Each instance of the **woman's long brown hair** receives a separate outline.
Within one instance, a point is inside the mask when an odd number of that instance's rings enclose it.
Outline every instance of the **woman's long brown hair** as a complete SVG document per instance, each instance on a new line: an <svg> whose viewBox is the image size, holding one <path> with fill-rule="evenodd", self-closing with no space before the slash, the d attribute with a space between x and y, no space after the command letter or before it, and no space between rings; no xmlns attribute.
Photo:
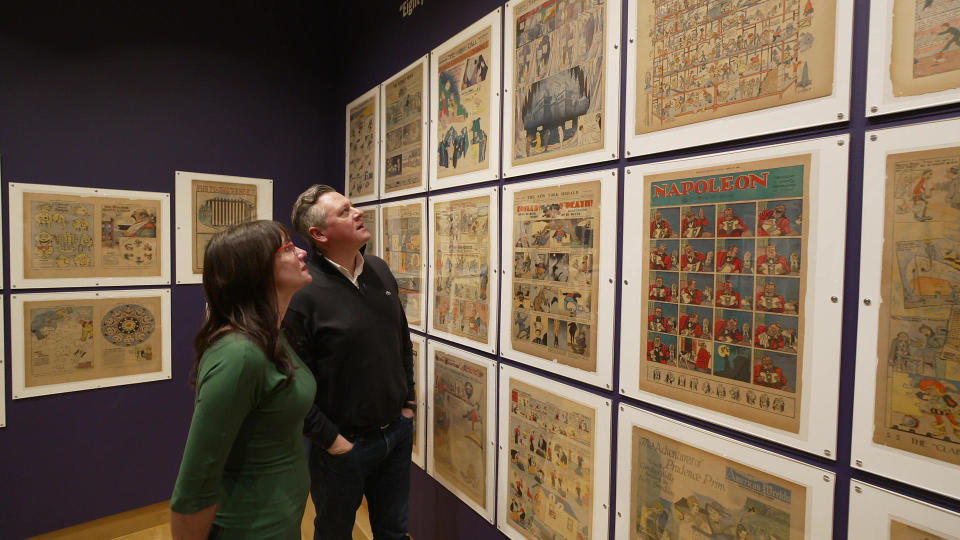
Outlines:
<svg viewBox="0 0 960 540"><path fill-rule="evenodd" d="M207 303L207 312L202 327L194 339L195 356L192 383L195 387L200 362L206 350L222 337L232 332L243 334L261 349L290 383L294 376L294 366L284 349L281 337L274 273L274 258L277 250L290 239L290 232L282 225L274 221L260 220L235 225L213 237L205 249L203 277L203 288Z"/></svg>

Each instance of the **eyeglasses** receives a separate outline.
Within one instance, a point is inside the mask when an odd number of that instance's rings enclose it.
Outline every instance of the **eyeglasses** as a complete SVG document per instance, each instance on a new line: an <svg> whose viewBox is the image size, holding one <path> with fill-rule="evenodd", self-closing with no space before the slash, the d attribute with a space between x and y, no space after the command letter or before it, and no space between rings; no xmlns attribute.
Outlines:
<svg viewBox="0 0 960 540"><path fill-rule="evenodd" d="M295 252L296 248L295 244L291 241L289 241L276 250L275 254L286 253L291 253Z"/></svg>

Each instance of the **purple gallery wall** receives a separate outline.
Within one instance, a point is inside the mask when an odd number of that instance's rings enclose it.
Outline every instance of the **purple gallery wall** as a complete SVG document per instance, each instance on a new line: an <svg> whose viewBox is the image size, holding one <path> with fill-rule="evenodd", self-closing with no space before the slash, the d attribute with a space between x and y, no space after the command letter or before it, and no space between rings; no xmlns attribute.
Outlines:
<svg viewBox="0 0 960 540"><path fill-rule="evenodd" d="M342 107L331 107L329 73L324 58L326 20L315 2L286 2L275 7L252 2L191 3L131 2L36 2L5 5L0 21L0 145L4 263L5 357L10 358L8 183L17 182L174 192L174 171L179 170L274 179L274 216L289 223L289 206L304 186L320 179L330 158L329 140L338 138L340 128ZM188 378L193 359L191 342L205 309L200 285L172 285L172 380L16 400L10 398L10 367L6 367L6 427L0 430L0 539L21 538L169 499L194 405ZM342 173L331 180L342 185Z"/></svg>
<svg viewBox="0 0 960 540"><path fill-rule="evenodd" d="M617 168L621 174L621 197L624 166L847 133L851 135L849 177L834 179L839 187L848 189L846 259L814 271L836 272L843 264L845 275L844 312L839 404L838 452L835 461L812 456L799 451L593 387L499 357L498 361L601 395L613 401L613 426L617 423L618 403L634 405L831 471L836 474L833 532L836 539L846 538L850 479L862 480L957 511L960 501L850 468L850 441L855 371L856 323L863 182L863 137L866 130L926 121L960 117L960 104L873 119L864 117L868 12L870 0L855 0L854 36L850 120L834 124L744 140L736 140L636 158L614 160L594 165L509 179L506 184L598 169ZM336 41L351 44L342 61L353 67L343 73L334 90L334 102L341 112L349 102L410 64L503 3L493 0L477 0L470 2L434 2L426 0L405 18L397 7L401 2L372 2L372 9L339 9ZM414 465L409 529L418 540L473 539L499 538L503 534ZM331 176L343 170L344 140L333 135L326 165ZM615 351L619 351L619 319L620 291L617 287ZM617 472L611 471L610 493L616 493ZM479 187L475 184L430 193L442 193ZM617 507L614 500L610 521L611 539ZM621 122L624 126L623 109L626 90L621 88ZM619 358L615 358L614 378L619 377ZM478 185L502 185L504 181L493 180ZM622 231L618 231L618 250L622 251ZM627 28L625 0L622 27ZM621 59L622 77L627 62ZM622 135L619 156L624 156ZM612 447L616 453L616 429ZM627 46L622 36L621 51ZM619 215L624 215L621 201Z"/></svg>

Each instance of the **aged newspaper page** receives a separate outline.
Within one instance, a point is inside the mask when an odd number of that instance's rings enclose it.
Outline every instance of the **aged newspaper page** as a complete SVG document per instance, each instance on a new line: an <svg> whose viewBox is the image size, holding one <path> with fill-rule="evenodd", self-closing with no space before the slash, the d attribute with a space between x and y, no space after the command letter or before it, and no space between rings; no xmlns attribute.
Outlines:
<svg viewBox="0 0 960 540"><path fill-rule="evenodd" d="M803 219L807 216L810 154L802 155L645 177L646 195L644 218L649 230L637 231L650 266L643 286L649 296L641 311L647 334L645 355L640 372L640 389L797 434L800 424L803 366L804 318L807 269L805 260L809 223Z"/></svg>
<svg viewBox="0 0 960 540"><path fill-rule="evenodd" d="M508 471L502 471L502 481L507 482L508 512L507 521L527 538L572 538L588 540L593 537L592 527L594 499L594 450L596 446L595 412L592 408L511 378L510 382L509 449L510 454Z"/></svg>
<svg viewBox="0 0 960 540"><path fill-rule="evenodd" d="M949 539L941 536L918 528L892 519L890 521L890 540L947 540Z"/></svg>
<svg viewBox="0 0 960 540"><path fill-rule="evenodd" d="M491 38L492 29L487 27L439 57L437 68L439 72L437 137L438 143L437 177L442 178L487 169L489 156L488 137L492 107L488 71L499 65L499 58L492 58Z"/></svg>
<svg viewBox="0 0 960 540"><path fill-rule="evenodd" d="M434 216L436 237L433 242L435 283L433 329L474 340L480 343L487 343L490 318L490 299L488 293L490 254L490 198L485 196L468 199L434 203Z"/></svg>
<svg viewBox="0 0 960 540"><path fill-rule="evenodd" d="M370 238L365 245L365 253L377 255L378 233L377 211L374 209L369 209L364 211L362 218L363 225L371 234Z"/></svg>
<svg viewBox="0 0 960 540"><path fill-rule="evenodd" d="M805 487L726 458L634 426L632 435L631 502L630 513L631 537L649 540L742 539L765 539L800 540L805 538L806 491Z"/></svg>
<svg viewBox="0 0 960 540"><path fill-rule="evenodd" d="M422 205L418 203L400 206L387 206L380 208L383 215L383 256L398 282L400 298L409 324L418 326L422 324L420 317L423 296L422 283L423 279L422 264Z"/></svg>
<svg viewBox="0 0 960 540"><path fill-rule="evenodd" d="M412 340L413 376L414 376L415 402L419 404L419 397L423 391L421 387L425 381L418 380L420 379L422 360L424 353L419 342ZM418 416L416 413L413 418L413 439L412 456L422 456L422 449L418 447L418 428L420 428ZM420 411L421 414L425 414L425 411Z"/></svg>
<svg viewBox="0 0 960 540"><path fill-rule="evenodd" d="M734 3L723 0L643 0L638 4L637 31L638 46L636 73L636 135L830 95L833 85L836 0L760 0Z"/></svg>
<svg viewBox="0 0 960 540"><path fill-rule="evenodd" d="M513 31L515 36L515 49L506 53L514 56L514 94L512 98L513 130L507 140L512 141L513 163L519 165L603 148L605 70L606 0L592 0L588 2L565 0L525 0L514 7Z"/></svg>
<svg viewBox="0 0 960 540"><path fill-rule="evenodd" d="M874 442L953 464L960 464L960 146L943 149L887 156L880 319Z"/></svg>
<svg viewBox="0 0 960 540"><path fill-rule="evenodd" d="M890 73L895 96L908 96L936 92L960 87L960 0L894 0L893 30Z"/></svg>
<svg viewBox="0 0 960 540"><path fill-rule="evenodd" d="M513 319L511 323L511 342L515 350L592 372L596 372L596 352L598 307L596 303L598 288L593 272L594 263L599 260L599 249L595 241L600 239L601 181L596 181L519 191L515 192L513 208L514 233L513 244L514 270L512 292Z"/></svg>
<svg viewBox="0 0 960 540"><path fill-rule="evenodd" d="M434 466L437 474L482 507L486 507L486 488L488 477L486 469L487 429L490 419L486 417L488 397L487 392L488 367L439 350L435 354L435 374L433 394L434 418L432 429Z"/></svg>
<svg viewBox="0 0 960 540"><path fill-rule="evenodd" d="M195 179L191 181L191 215L193 236L192 241L192 249L193 273L203 274L203 258L207 244L214 235L232 225L256 219L258 212L257 184L208 181Z"/></svg>
<svg viewBox="0 0 960 540"><path fill-rule="evenodd" d="M374 96L349 109L349 146L348 150L349 168L349 176L347 186L347 197L351 198L374 194L375 190L374 164L377 157L376 125L377 121L376 101Z"/></svg>
<svg viewBox="0 0 960 540"><path fill-rule="evenodd" d="M161 246L158 231L162 225L161 200L139 200L23 192L23 230L26 235L23 254L25 278L126 277L160 276L167 254L160 253Z"/></svg>
<svg viewBox="0 0 960 540"><path fill-rule="evenodd" d="M162 371L161 297L137 297L24 302L23 309L25 355L24 359L25 388Z"/></svg>
<svg viewBox="0 0 960 540"><path fill-rule="evenodd" d="M385 195L401 190L421 185L423 167L422 162L423 113L422 108L424 63L419 63L395 80L384 86L385 98L384 107L386 119L385 126L385 146L383 167L385 172Z"/></svg>

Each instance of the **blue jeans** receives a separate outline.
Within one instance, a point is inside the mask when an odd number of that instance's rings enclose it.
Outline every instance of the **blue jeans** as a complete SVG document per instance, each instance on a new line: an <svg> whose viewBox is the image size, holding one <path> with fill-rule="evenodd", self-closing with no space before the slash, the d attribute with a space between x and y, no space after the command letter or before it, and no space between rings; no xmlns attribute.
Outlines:
<svg viewBox="0 0 960 540"><path fill-rule="evenodd" d="M410 468L413 437L413 420L402 417L388 428L348 439L355 446L349 452L339 455L331 455L319 446L312 445L310 455L311 494L316 510L314 540L351 540L357 510L366 494L372 531L375 539L403 539L408 529L408 504L410 485Z"/></svg>

